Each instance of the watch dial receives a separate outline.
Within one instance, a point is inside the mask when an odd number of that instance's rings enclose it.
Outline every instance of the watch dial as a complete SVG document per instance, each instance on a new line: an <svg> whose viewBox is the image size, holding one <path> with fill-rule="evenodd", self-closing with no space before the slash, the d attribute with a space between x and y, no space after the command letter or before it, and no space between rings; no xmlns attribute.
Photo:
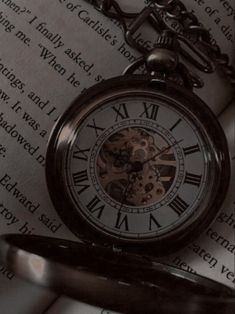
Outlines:
<svg viewBox="0 0 235 314"><path fill-rule="evenodd" d="M72 200L74 206L86 222L94 228L115 237L128 240L147 240L170 232L178 228L199 211L205 204L206 195L211 193L212 180L215 180L211 171L212 158L206 137L196 118L178 107L158 99L147 97L126 96L112 99L91 107L88 114L79 119L73 138L67 152L67 156L64 169L67 183L67 192Z"/></svg>

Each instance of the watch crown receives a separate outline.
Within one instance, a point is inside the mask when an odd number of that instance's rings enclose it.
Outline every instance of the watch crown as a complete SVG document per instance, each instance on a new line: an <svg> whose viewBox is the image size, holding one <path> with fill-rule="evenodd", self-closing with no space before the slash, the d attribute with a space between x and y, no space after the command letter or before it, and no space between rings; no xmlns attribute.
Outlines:
<svg viewBox="0 0 235 314"><path fill-rule="evenodd" d="M171 31L167 30L165 32L164 30L160 36L159 35L154 45L154 48L162 48L175 51L178 51L179 47L179 43L177 39L175 34Z"/></svg>
<svg viewBox="0 0 235 314"><path fill-rule="evenodd" d="M157 72L161 72L165 73L174 72L178 64L179 60L178 52L179 48L179 44L177 40L176 34L175 34L171 31L167 30L169 31L163 31L161 35L158 38L156 42L152 51L147 55L146 60L146 67L149 72L153 73Z"/></svg>

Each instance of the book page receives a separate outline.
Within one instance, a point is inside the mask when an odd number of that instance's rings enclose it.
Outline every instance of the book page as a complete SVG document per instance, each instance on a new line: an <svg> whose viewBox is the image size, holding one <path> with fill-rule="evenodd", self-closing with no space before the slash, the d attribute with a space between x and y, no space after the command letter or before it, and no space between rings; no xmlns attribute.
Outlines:
<svg viewBox="0 0 235 314"><path fill-rule="evenodd" d="M118 314L118 312L116 312L97 307L92 306L85 303L76 301L72 299L65 297L60 297L57 302L56 302L43 314Z"/></svg>
<svg viewBox="0 0 235 314"><path fill-rule="evenodd" d="M89 5L81 0L74 1L64 0L39 1L15 0L0 0L0 36L1 40L0 65L0 158L1 162L0 175L0 233L40 234L71 239L76 239L59 218L50 200L45 179L45 157L48 139L51 130L58 118L75 98L85 89L103 80L120 74L124 68L139 56L137 52L126 45L122 32L118 24L104 17ZM5 313L22 314L32 313L31 305L40 303L42 307L36 307L35 313L54 300L54 295L44 290L23 282L17 278L3 266L1 266L0 276L0 312ZM208 75L206 81L211 83L216 81L219 86L217 95L211 95L211 88L198 92L206 102L209 97L209 104L214 111L218 113L226 106L231 97L231 90L228 84L223 84L224 80L216 75ZM205 6L192 1L186 5L194 9L201 16L206 27L211 27L221 48L232 57L232 42L226 39L222 32L218 33L218 26L206 18ZM211 2L212 7L218 7L219 14L227 24L232 25L233 19L221 4L221 0ZM125 0L119 2L132 11L142 7L145 1L129 2ZM136 33L136 40L142 40L151 45L151 41L141 37L145 35L144 29Z"/></svg>

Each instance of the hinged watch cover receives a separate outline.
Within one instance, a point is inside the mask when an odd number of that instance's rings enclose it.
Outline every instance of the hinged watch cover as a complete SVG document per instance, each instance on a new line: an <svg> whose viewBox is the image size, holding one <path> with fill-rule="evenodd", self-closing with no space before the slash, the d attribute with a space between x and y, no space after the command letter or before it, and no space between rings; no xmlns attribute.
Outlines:
<svg viewBox="0 0 235 314"><path fill-rule="evenodd" d="M50 288L59 294L63 294L87 303L124 313L187 314L206 314L210 313L219 314L234 314L235 304L235 291L223 285L206 278L177 269L168 265L160 264L152 259L121 252L114 251L109 248L101 247L60 239L37 236L17 235L11 234L0 237L0 262L6 264L14 272L24 278L39 285Z"/></svg>

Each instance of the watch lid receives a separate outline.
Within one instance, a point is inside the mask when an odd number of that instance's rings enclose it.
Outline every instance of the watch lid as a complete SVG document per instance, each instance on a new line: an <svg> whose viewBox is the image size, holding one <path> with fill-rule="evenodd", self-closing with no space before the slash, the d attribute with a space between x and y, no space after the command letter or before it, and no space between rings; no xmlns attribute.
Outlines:
<svg viewBox="0 0 235 314"><path fill-rule="evenodd" d="M9 269L25 279L53 290L58 293L101 307L125 313L142 313L175 314L192 314L215 313L234 314L235 306L235 290L216 282L198 275L192 274L165 264L158 263L154 259L113 250L108 248L60 239L33 235L8 234L0 237L0 262L6 265Z"/></svg>

